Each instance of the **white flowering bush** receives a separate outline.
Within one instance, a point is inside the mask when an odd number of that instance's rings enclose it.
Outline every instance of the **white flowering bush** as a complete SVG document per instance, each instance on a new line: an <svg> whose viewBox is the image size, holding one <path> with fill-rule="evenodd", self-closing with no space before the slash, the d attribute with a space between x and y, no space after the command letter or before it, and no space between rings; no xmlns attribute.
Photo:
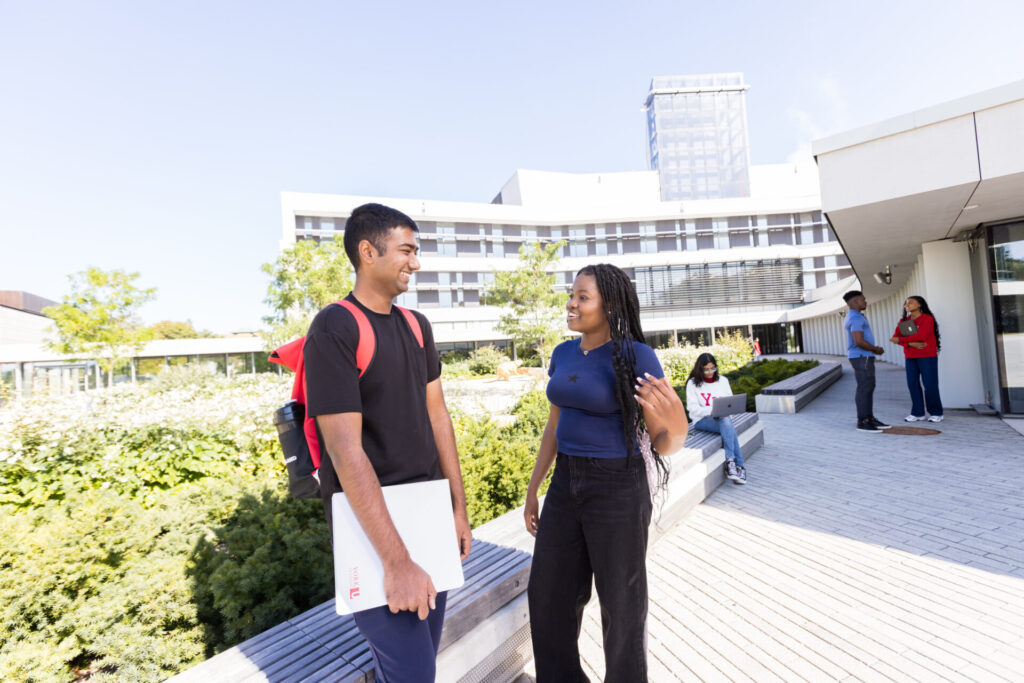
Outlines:
<svg viewBox="0 0 1024 683"><path fill-rule="evenodd" d="M210 476L230 476L233 472L248 475L284 476L271 414L289 395L291 376L261 375L229 379L209 376L191 385L155 382L151 385L118 385L110 390L15 402L0 411L0 505L35 506L63 498L68 488L110 489L150 503L158 492Z"/></svg>
<svg viewBox="0 0 1024 683"><path fill-rule="evenodd" d="M753 350L750 342L738 332L720 336L712 346L694 346L687 343L655 351L666 375L674 386L683 386L701 353L709 352L715 356L720 373L728 374L748 364L753 358Z"/></svg>
<svg viewBox="0 0 1024 683"><path fill-rule="evenodd" d="M0 407L0 680L158 681L328 599L333 591L329 537L319 501L290 499L272 414L290 395L292 376L263 375L227 378L185 369L168 372L155 382L63 397L21 401Z"/></svg>

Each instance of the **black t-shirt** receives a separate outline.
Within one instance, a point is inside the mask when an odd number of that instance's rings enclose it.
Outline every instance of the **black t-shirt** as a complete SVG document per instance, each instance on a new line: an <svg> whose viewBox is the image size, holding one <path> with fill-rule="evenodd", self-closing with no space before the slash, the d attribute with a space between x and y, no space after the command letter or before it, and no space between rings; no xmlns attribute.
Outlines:
<svg viewBox="0 0 1024 683"><path fill-rule="evenodd" d="M359 339L357 324L352 314L339 305L330 305L319 312L310 326L304 347L308 416L355 412L362 413L362 445L382 485L442 479L437 451L426 405L426 385L441 375L441 364L429 323L425 317L414 311L422 331L424 347L420 348L411 328L401 312L394 307L388 315L367 310L350 293L346 299L354 303L366 314L375 334L376 348L372 361L361 379L355 364L356 350ZM320 486L326 507L332 494L342 490L318 428L321 453Z"/></svg>

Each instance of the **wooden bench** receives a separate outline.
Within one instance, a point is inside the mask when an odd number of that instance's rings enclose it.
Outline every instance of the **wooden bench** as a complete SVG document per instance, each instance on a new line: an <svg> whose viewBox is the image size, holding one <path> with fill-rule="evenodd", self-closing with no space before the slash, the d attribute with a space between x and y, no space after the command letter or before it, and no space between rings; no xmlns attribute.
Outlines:
<svg viewBox="0 0 1024 683"><path fill-rule="evenodd" d="M358 631L351 615L340 616L335 613L335 601L332 599L237 645L170 679L176 683L245 682L320 682L371 683L374 679L374 663L367 644ZM466 581L462 587L449 592L438 662L438 680L492 680L493 667L508 666L508 654L480 651L480 637L474 632L490 617L525 595L531 559L529 553L474 539L472 552L463 565Z"/></svg>
<svg viewBox="0 0 1024 683"><path fill-rule="evenodd" d="M525 530L521 506L474 530L473 552L463 565L467 583L450 593L437 663L437 680L467 683L512 681L532 658L526 590L534 540ZM351 616L336 616L332 599L224 652L170 679L173 683L246 682L373 682L374 664L367 645L356 628ZM720 435L692 429L683 449L672 455L669 494L649 532L651 544L724 482L723 465L725 458ZM745 459L764 443L763 428L755 412L733 416Z"/></svg>
<svg viewBox="0 0 1024 683"><path fill-rule="evenodd" d="M724 465L726 458L721 436L715 433L693 429L692 425L684 448L671 456L671 467L668 496L650 531L650 542L652 543L710 495L725 481ZM745 461L764 444L763 426L756 413L743 413L732 417L739 439L742 454Z"/></svg>
<svg viewBox="0 0 1024 683"><path fill-rule="evenodd" d="M758 413L796 413L842 376L842 366L839 362L826 361L811 369L766 387L755 398Z"/></svg>

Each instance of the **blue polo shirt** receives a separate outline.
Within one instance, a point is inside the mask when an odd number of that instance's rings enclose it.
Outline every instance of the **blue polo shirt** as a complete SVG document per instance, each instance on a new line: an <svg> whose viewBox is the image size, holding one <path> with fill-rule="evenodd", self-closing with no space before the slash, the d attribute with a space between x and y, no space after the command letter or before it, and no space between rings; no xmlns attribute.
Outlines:
<svg viewBox="0 0 1024 683"><path fill-rule="evenodd" d="M871 351L862 348L856 345L854 341L852 332L857 331L862 332L864 338L870 345L875 346L875 342L869 322L865 316L859 311L849 309L845 318L844 327L846 332L848 345L848 358L871 357L872 359L876 355Z"/></svg>
<svg viewBox="0 0 1024 683"><path fill-rule="evenodd" d="M630 452L625 443L622 414L616 397L613 358L613 342L609 342L584 354L580 348L581 339L565 341L554 349L549 368L550 379L546 391L549 401L560 409L556 434L558 451L573 456L601 458L618 458L627 456ZM633 341L633 348L636 359L636 376L643 377L645 372L657 378L663 377L661 366L653 350L645 344Z"/></svg>

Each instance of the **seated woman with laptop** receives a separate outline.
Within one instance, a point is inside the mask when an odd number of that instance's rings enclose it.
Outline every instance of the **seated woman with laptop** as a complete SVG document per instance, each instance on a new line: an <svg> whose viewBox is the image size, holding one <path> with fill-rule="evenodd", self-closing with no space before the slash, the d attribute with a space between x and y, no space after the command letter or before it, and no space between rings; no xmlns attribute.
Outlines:
<svg viewBox="0 0 1024 683"><path fill-rule="evenodd" d="M717 363L713 355L709 353L703 353L698 358L686 384L686 403L693 429L721 434L726 455L726 475L736 484L746 484L747 478L737 432L729 416L734 413L743 412L745 405L745 395L733 396L728 379L718 374ZM725 399L720 402L715 399Z"/></svg>

